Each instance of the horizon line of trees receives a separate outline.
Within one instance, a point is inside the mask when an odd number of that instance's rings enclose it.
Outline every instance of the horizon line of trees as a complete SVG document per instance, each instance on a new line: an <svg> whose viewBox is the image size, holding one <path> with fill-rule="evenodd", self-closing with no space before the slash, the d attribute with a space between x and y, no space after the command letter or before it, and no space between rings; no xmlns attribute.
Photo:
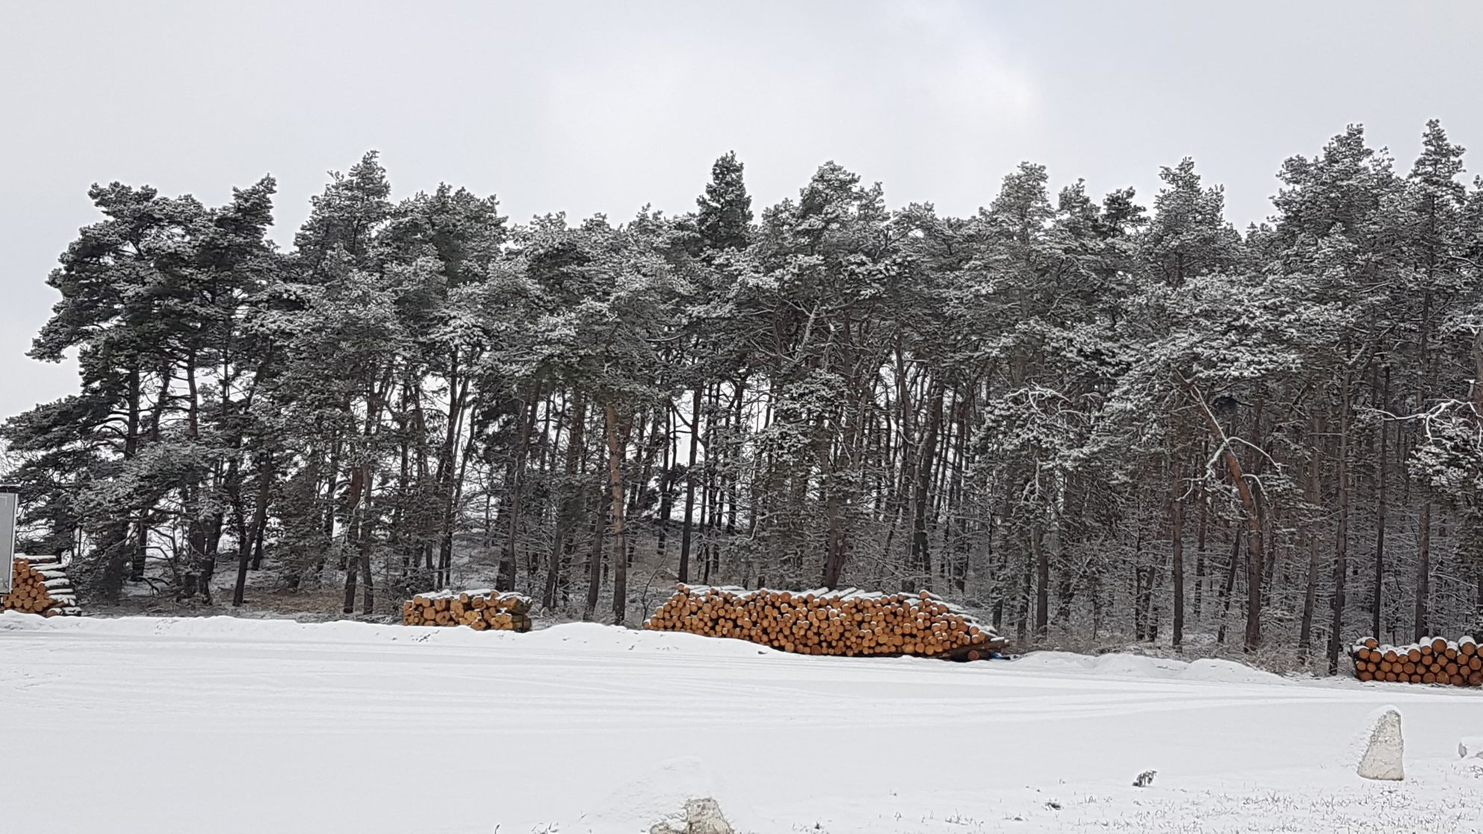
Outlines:
<svg viewBox="0 0 1483 834"><path fill-rule="evenodd" d="M646 208L626 222L550 214L512 225L494 200L448 186L397 201L374 151L328 183L287 252L270 241L275 182L268 176L217 206L116 183L89 191L103 218L82 230L46 281L62 295L29 355L79 360L79 392L8 420L1 429L23 494L23 547L68 554L90 594L115 599L134 581L209 602L219 566L235 571L232 604L242 605L250 573L269 569L287 589L342 583L345 612L381 613L411 593L477 575L533 595L546 610L627 623L657 582L935 590L976 607L1022 640L1125 634L1137 640L1291 646L1336 668L1344 646L1365 632L1392 641L1476 627L1483 607L1483 178L1463 184L1463 152L1433 120L1407 172L1351 125L1313 156L1283 161L1272 219L1239 232L1225 219L1223 189L1203 183L1190 158L1164 169L1150 207L1128 188L1094 199L1079 180L1052 196L1044 167L1023 162L975 216L943 217L928 203L888 210L882 190L830 161L792 198L754 214L736 155L719 158L693 212L674 218Z"/></svg>

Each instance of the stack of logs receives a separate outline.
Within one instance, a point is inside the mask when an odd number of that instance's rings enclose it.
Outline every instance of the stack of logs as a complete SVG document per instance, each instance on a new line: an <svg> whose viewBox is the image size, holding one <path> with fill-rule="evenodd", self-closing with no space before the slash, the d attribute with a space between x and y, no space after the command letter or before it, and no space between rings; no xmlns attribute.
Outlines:
<svg viewBox="0 0 1483 834"><path fill-rule="evenodd" d="M408 625L451 626L463 625L479 630L511 630L519 632L529 631L531 627L530 608L532 599L520 594L481 589L461 592L443 591L415 596L403 605L404 623Z"/></svg>
<svg viewBox="0 0 1483 834"><path fill-rule="evenodd" d="M648 629L743 639L785 651L814 655L857 656L919 655L958 660L987 659L1008 642L965 612L926 592L915 595L823 590L799 593L784 591L688 586L682 584L643 626Z"/></svg>
<svg viewBox="0 0 1483 834"><path fill-rule="evenodd" d="M54 556L30 556L16 558L13 563L13 579L11 592L4 597L3 609L40 614L47 617L62 616L81 616L81 609L77 606L76 593L64 571L60 559Z"/></svg>
<svg viewBox="0 0 1483 834"><path fill-rule="evenodd" d="M1483 686L1483 653L1471 637L1454 642L1439 637L1424 639L1416 644L1401 646L1381 645L1376 638L1367 638L1351 650L1357 677L1363 681L1380 681L1469 686Z"/></svg>

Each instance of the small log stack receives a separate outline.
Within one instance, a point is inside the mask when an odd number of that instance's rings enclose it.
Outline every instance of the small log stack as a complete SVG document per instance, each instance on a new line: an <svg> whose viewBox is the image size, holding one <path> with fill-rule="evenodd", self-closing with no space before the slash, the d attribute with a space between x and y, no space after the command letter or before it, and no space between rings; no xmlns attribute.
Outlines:
<svg viewBox="0 0 1483 834"><path fill-rule="evenodd" d="M742 639L785 651L813 655L854 656L928 656L961 661L987 659L1008 643L968 613L925 591L915 595L820 590L801 593L683 585L643 624L646 629Z"/></svg>
<svg viewBox="0 0 1483 834"><path fill-rule="evenodd" d="M16 558L13 563L13 579L11 592L4 597L3 609L40 614L47 617L62 616L80 616L82 612L77 603L76 593L62 566L60 559L54 556L29 556Z"/></svg>
<svg viewBox="0 0 1483 834"><path fill-rule="evenodd" d="M408 625L449 626L466 626L478 630L511 630L519 632L529 631L532 623L529 613L532 602L530 598L520 594L481 589L461 592L445 591L417 595L403 605L404 623Z"/></svg>
<svg viewBox="0 0 1483 834"><path fill-rule="evenodd" d="M1382 645L1376 638L1366 638L1352 648L1351 653L1358 678L1363 681L1403 682L1460 686L1483 686L1483 652L1473 639L1467 637L1455 642L1437 637L1426 638L1415 644L1399 646Z"/></svg>

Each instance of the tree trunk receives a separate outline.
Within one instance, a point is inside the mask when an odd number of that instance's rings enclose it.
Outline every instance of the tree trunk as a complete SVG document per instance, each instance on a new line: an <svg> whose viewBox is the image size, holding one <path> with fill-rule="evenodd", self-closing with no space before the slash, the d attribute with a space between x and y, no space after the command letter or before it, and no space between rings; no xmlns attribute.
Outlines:
<svg viewBox="0 0 1483 834"><path fill-rule="evenodd" d="M1184 519L1183 497L1181 491L1183 477L1182 470L1182 462L1177 448L1172 456L1171 477L1171 506L1170 510L1171 542L1171 567L1173 591L1173 625L1172 642L1174 649L1182 647L1184 627L1184 574L1183 551Z"/></svg>
<svg viewBox="0 0 1483 834"><path fill-rule="evenodd" d="M583 612L583 621L590 621L594 615L599 598L603 571L602 559L604 548L609 501L603 500L599 491L594 514L588 553L586 597Z"/></svg>
<svg viewBox="0 0 1483 834"><path fill-rule="evenodd" d="M1196 558L1193 609L1194 618L1198 621L1202 618L1203 610L1204 587L1207 580L1206 546L1208 527L1208 499L1203 479L1198 490L1198 499L1199 503L1196 536ZM1202 441L1200 461L1208 460L1208 439Z"/></svg>
<svg viewBox="0 0 1483 834"><path fill-rule="evenodd" d="M1414 639L1418 641L1428 634L1431 556L1430 550L1432 503L1428 498L1424 498L1420 509L1418 532L1418 556L1414 610ZM1417 395L1417 408L1423 409L1431 386L1431 367L1429 348L1432 297L1430 281L1435 264L1435 252L1429 252L1428 277L1427 289L1424 293L1419 339L1419 360L1423 369ZM1478 387L1475 383L1475 396Z"/></svg>
<svg viewBox="0 0 1483 834"><path fill-rule="evenodd" d="M1247 652L1254 651L1261 643L1261 593L1263 576L1262 517L1243 469L1229 439L1198 389L1182 376L1176 373L1177 381L1201 411L1213 440L1217 443L1239 495L1250 529L1247 543L1249 548L1247 618L1244 647Z"/></svg>
<svg viewBox="0 0 1483 834"><path fill-rule="evenodd" d="M627 557L623 475L624 447L620 440L617 409L609 403L604 410L607 442L609 453L609 470L613 535L617 547L612 561L614 582L613 615L615 625L622 625L626 619L627 601Z"/></svg>
<svg viewBox="0 0 1483 834"><path fill-rule="evenodd" d="M245 585L251 562L251 537L245 511L243 507L239 487L231 497L234 524L236 528L238 567L234 585L232 607L241 607L245 598Z"/></svg>
<svg viewBox="0 0 1483 834"><path fill-rule="evenodd" d="M563 470L564 480L560 488L561 498L556 522L555 535L549 555L543 595L543 609L549 611L555 607L562 569L562 563L581 502L581 487L575 482L584 443L584 433L586 418L586 405L581 390L576 390L573 395L571 410L571 428L569 432Z"/></svg>
<svg viewBox="0 0 1483 834"><path fill-rule="evenodd" d="M1220 595L1220 603L1222 607L1217 637L1217 644L1224 644L1227 639L1227 623L1234 593L1235 580L1240 559L1243 529L1238 527L1233 531L1232 544L1232 549L1224 582Z"/></svg>
<svg viewBox="0 0 1483 834"><path fill-rule="evenodd" d="M358 584L359 558L348 558L345 565L346 578L345 580L342 613L348 615L353 614ZM363 487L363 466L353 469L350 489L352 494L351 509L347 516L347 538L353 541L359 530L357 511L360 491Z"/></svg>
<svg viewBox="0 0 1483 834"><path fill-rule="evenodd" d="M1036 638L1044 638L1047 632L1048 620L1048 592L1050 580L1049 553L1043 542L1043 530L1037 521L1031 525L1031 546L1035 561L1035 574L1036 578L1034 624Z"/></svg>
<svg viewBox="0 0 1483 834"><path fill-rule="evenodd" d="M663 566L667 560L669 520L673 510L674 470L677 464L678 451L674 446L674 418L673 407L665 408L665 441L660 478L659 504L656 521L656 562Z"/></svg>
<svg viewBox="0 0 1483 834"><path fill-rule="evenodd" d="M263 457L263 461L259 467L259 481L255 501L251 535L252 539L252 570L260 570L262 565L263 547L268 518L268 509L271 491L276 469L276 462L272 452L266 452Z"/></svg>
<svg viewBox="0 0 1483 834"><path fill-rule="evenodd" d="M928 415L923 437L915 461L917 467L912 508L912 542L911 567L923 588L931 588L932 568L927 527L928 501L931 490L938 437L942 424L944 391L941 384L934 380L927 396ZM1036 634L1043 636L1048 620L1048 563L1043 570L1037 567L1038 584L1035 617ZM1037 560L1043 561L1048 558L1040 547L1040 542L1035 542Z"/></svg>
<svg viewBox="0 0 1483 834"><path fill-rule="evenodd" d="M1378 490L1376 512L1375 558L1372 603L1372 634L1378 639L1381 634L1381 622L1384 598L1385 552L1385 539L1387 515L1387 497L1389 456L1387 450L1389 427L1382 416L1379 429L1380 439L1380 448L1378 464ZM1391 369L1387 366L1384 373L1381 407L1382 411L1389 411Z"/></svg>
<svg viewBox="0 0 1483 834"><path fill-rule="evenodd" d="M1309 551L1309 559L1304 606L1300 630L1299 649L1306 654L1311 648L1312 627L1316 605L1317 585L1320 572L1320 554L1318 532L1311 523L1305 533ZM1312 422L1312 446L1307 485L1307 499L1310 504L1319 506L1321 499L1321 482L1322 454L1318 444L1322 433L1322 424L1316 415Z"/></svg>
<svg viewBox="0 0 1483 834"><path fill-rule="evenodd" d="M703 387L698 383L693 394L691 417L689 428L689 450L686 474L686 493L680 557L678 569L678 581L682 583L689 581L689 575L696 486L696 468Z"/></svg>
<svg viewBox="0 0 1483 834"><path fill-rule="evenodd" d="M362 585L363 597L363 614L369 616L375 613L375 580L371 559L376 517L373 506L372 474L368 472L366 476L366 495L363 503L361 531L358 540L358 559L363 577Z"/></svg>
<svg viewBox="0 0 1483 834"><path fill-rule="evenodd" d="M1430 548L1432 504L1428 499L1421 504L1418 532L1418 560L1416 582L1414 618L1414 639L1419 641L1428 634L1431 559Z"/></svg>
<svg viewBox="0 0 1483 834"><path fill-rule="evenodd" d="M438 458L436 476L439 505L438 531L439 535L439 563L452 567L454 537L458 519L458 497L462 481L458 472L460 456L458 452L462 434L465 411L464 406L468 396L469 380L466 376L459 385L457 371L456 350L449 380L449 400L446 433Z"/></svg>
<svg viewBox="0 0 1483 834"><path fill-rule="evenodd" d="M1336 479L1338 509L1335 578L1332 630L1329 636L1328 659L1329 675L1337 674L1339 657L1344 644L1343 617L1346 602L1345 595L1349 530L1350 479L1348 462L1351 418L1351 375L1346 371L1341 391L1340 427Z"/></svg>
<svg viewBox="0 0 1483 834"><path fill-rule="evenodd" d="M738 517L738 507L740 494L739 485L741 470L741 456L746 431L744 425L744 394L746 387L746 380L744 376L735 382L733 409L734 430L730 439L729 457L730 463L727 490L728 511L725 529L728 539L735 535Z"/></svg>
<svg viewBox="0 0 1483 834"><path fill-rule="evenodd" d="M141 395L141 373L137 365L130 367L128 376L127 417L123 456L126 461L136 457L140 433ZM146 569L146 552L144 546L144 537L141 536L138 548L129 556L129 578L134 581L142 580ZM125 548L129 545L127 531L120 539L120 548Z"/></svg>

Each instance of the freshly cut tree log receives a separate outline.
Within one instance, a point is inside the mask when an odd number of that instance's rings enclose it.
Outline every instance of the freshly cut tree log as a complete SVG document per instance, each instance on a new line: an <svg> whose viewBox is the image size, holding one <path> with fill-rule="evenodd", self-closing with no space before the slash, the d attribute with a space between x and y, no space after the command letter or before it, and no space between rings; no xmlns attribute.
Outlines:
<svg viewBox="0 0 1483 834"><path fill-rule="evenodd" d="M445 591L417 595L403 605L403 618L406 625L465 626L478 630L511 630L519 632L529 631L533 623L529 615L532 601L529 597L515 593L504 593L486 589L459 592Z"/></svg>
<svg viewBox="0 0 1483 834"><path fill-rule="evenodd" d="M1476 687L1483 686L1483 656L1472 638L1467 637L1455 642L1439 637L1428 637L1415 644L1397 647L1380 644L1376 638L1370 637L1363 640L1351 648L1356 677L1362 681L1401 682Z"/></svg>
<svg viewBox="0 0 1483 834"><path fill-rule="evenodd" d="M51 616L81 616L81 610L77 605L75 591L56 557L19 557L14 560L12 590L3 600L3 609Z"/></svg>
<svg viewBox="0 0 1483 834"><path fill-rule="evenodd" d="M853 590L796 592L682 585L643 625L648 629L737 638L800 654L847 656L921 655L958 660L986 659L1008 643L964 611L925 591L915 595L870 593Z"/></svg>

